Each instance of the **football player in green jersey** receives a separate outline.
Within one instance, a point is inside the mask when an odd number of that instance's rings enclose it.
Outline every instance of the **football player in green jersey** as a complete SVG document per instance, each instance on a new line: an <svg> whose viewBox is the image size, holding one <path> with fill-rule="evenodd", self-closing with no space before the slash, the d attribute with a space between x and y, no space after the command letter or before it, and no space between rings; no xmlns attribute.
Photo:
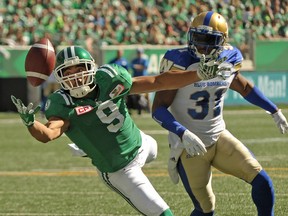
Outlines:
<svg viewBox="0 0 288 216"><path fill-rule="evenodd" d="M95 62L88 51L80 47L72 46L62 50L57 54L54 74L57 82L61 85L61 89L53 93L48 97L45 108L45 114L48 122L43 124L35 119L35 114L39 108L34 109L31 102L26 108L21 100L11 96L13 102L16 106L24 123L27 127L31 135L39 141L45 143L59 137L64 133L81 149L85 152L97 169L99 175L110 188L118 193L134 208L144 215L164 216L173 215L169 207L157 192L142 171L144 165L157 157L157 144L155 140L138 129L128 112L125 102L125 96L128 94L148 92L167 89L175 89L200 80L199 76L203 78L201 71L169 72L156 76L137 77L132 79L128 71L124 68L115 64L106 64L97 69ZM203 155L206 151L205 146L195 146L196 153ZM216 76L216 69L210 76Z"/></svg>

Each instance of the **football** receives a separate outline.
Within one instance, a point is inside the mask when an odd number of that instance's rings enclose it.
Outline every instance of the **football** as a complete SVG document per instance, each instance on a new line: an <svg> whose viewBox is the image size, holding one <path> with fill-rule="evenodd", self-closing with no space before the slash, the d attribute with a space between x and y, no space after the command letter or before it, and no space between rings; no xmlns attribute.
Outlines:
<svg viewBox="0 0 288 216"><path fill-rule="evenodd" d="M54 69L55 65L56 59L54 48L51 42L47 38L43 38L40 40L32 45L27 54L25 61L25 68L27 79L31 85L35 87L40 85L45 81L46 81Z"/></svg>

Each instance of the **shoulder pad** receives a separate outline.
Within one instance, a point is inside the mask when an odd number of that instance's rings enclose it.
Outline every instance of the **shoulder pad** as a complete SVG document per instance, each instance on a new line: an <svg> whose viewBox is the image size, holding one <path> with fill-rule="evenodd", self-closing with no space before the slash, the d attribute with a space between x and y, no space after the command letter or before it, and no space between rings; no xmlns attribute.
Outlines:
<svg viewBox="0 0 288 216"><path fill-rule="evenodd" d="M226 61L234 65L234 67L236 71L240 70L242 64L243 58L243 57L239 49L230 45L226 45L228 46L224 46L224 48L222 52L220 53L219 58L223 58L225 55L227 58L227 60Z"/></svg>
<svg viewBox="0 0 288 216"><path fill-rule="evenodd" d="M96 77L95 82L98 86L100 90L100 92L99 99L103 101L109 99L125 94L129 94L128 93L132 85L132 78L130 74L126 69L119 65L113 64L106 64L102 66L96 71L95 79Z"/></svg>
<svg viewBox="0 0 288 216"><path fill-rule="evenodd" d="M194 57L188 52L188 48L186 46L185 48L173 49L167 51L161 61L160 70L160 72L164 72L173 69L178 69L185 70L192 64L199 62L199 59Z"/></svg>

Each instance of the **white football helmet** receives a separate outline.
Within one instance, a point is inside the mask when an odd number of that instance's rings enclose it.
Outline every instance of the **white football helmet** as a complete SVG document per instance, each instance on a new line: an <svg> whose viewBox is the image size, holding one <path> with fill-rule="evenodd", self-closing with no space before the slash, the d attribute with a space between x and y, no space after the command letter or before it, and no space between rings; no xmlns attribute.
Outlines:
<svg viewBox="0 0 288 216"><path fill-rule="evenodd" d="M58 53L56 57L56 65L54 70L54 74L57 81L61 86L65 90L69 90L72 97L79 98L86 96L90 92L97 86L94 82L94 78L96 71L96 65L94 60L88 51L80 47L74 46L69 47L65 48ZM69 67L75 65L83 65L86 69L86 70L78 72L74 74L68 75L64 75L64 71ZM81 82L78 82L77 79L81 79Z"/></svg>

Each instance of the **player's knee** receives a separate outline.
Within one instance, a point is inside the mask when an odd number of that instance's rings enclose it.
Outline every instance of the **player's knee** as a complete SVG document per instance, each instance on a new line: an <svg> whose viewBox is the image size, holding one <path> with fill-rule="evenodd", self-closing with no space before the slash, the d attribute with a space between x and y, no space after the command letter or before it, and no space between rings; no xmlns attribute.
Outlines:
<svg viewBox="0 0 288 216"><path fill-rule="evenodd" d="M255 158L252 157L243 161L241 165L242 169L242 175L240 175L240 178L244 180L249 183L251 183L259 173L262 169L262 167L259 163Z"/></svg>
<svg viewBox="0 0 288 216"><path fill-rule="evenodd" d="M156 142L151 142L151 146L152 150L151 150L148 158L147 159L146 163L148 163L156 159L157 157L157 142L155 141Z"/></svg>
<svg viewBox="0 0 288 216"><path fill-rule="evenodd" d="M212 193L209 194L209 196L207 196L207 193L203 193L202 192L203 196L199 195L197 196L197 200L193 200L194 205L195 209L192 213L195 211L195 212L199 212L197 214L195 213L196 216L201 215L202 216L210 215L214 215L209 213L213 213L215 208L215 195ZM192 214L193 216L195 215L193 214ZM203 214L200 214L201 213Z"/></svg>
<svg viewBox="0 0 288 216"><path fill-rule="evenodd" d="M203 209L201 209L204 214L202 214L206 216L210 215L214 215L209 213L214 212L215 206L215 202L213 201L211 201L211 197L209 197L209 200L205 202L205 205L204 203L202 208Z"/></svg>
<svg viewBox="0 0 288 216"><path fill-rule="evenodd" d="M158 148L157 143L155 139L149 136L146 136L147 140L147 144L149 145L149 151L148 156L146 160L146 163L148 163L156 159L157 157Z"/></svg>

